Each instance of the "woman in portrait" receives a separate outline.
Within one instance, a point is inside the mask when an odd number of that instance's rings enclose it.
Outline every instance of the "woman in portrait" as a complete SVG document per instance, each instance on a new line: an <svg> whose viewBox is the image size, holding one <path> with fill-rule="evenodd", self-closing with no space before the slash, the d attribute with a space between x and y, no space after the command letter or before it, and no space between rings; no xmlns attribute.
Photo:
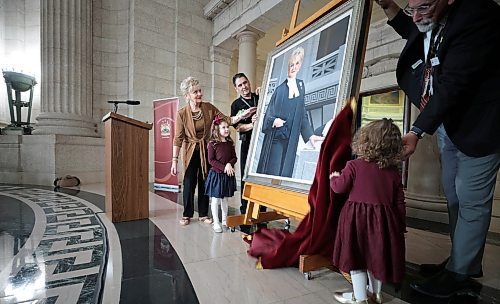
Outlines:
<svg viewBox="0 0 500 304"><path fill-rule="evenodd" d="M226 116L211 103L203 101L203 94L198 80L193 77L188 77L181 82L180 88L185 98L187 105L183 107L177 112L175 124L175 131L173 151L173 159L171 167L171 174L176 176L179 156L182 147L182 157L184 170L183 191L183 201L184 207L183 216L180 221L180 225L188 225L194 213L194 192L197 185L198 187L198 206L199 220L206 224L211 224L212 220L208 215L209 200L205 193L205 179L208 173L207 148L208 141L210 137L210 130L213 119L218 115L229 124L234 124L245 118L249 117L255 112L256 108L251 108L246 110L240 114L233 117Z"/></svg>
<svg viewBox="0 0 500 304"><path fill-rule="evenodd" d="M257 173L286 177L292 177L295 161L299 137L302 136L304 142L310 142L314 147L316 142L324 140L324 138L313 134L313 129L309 122L305 107L305 88L303 80L295 78L301 67L304 57L304 49L298 46L292 53L288 62L288 76L286 80L278 86L272 95L263 120L262 132L265 134L257 169Z"/></svg>

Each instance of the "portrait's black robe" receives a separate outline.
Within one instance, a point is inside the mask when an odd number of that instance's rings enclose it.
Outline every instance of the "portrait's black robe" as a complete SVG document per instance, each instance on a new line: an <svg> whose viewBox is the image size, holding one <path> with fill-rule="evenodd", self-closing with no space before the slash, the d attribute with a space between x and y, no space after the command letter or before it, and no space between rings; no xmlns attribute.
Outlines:
<svg viewBox="0 0 500 304"><path fill-rule="evenodd" d="M272 96L264 117L262 131L265 135L257 169L257 173L286 177L292 177L300 134L306 143L313 134L313 130L307 117L304 98L305 94L305 88L304 83L301 79L296 79L300 96L289 99L289 89L287 85L288 79L278 86ZM273 128L273 123L276 118L280 118L286 122L283 127L277 128Z"/></svg>

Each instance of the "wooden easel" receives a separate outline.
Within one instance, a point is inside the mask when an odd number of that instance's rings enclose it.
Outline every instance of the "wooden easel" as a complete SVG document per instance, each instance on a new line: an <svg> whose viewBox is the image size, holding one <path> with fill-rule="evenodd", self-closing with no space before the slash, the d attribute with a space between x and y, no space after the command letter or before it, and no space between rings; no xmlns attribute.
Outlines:
<svg viewBox="0 0 500 304"><path fill-rule="evenodd" d="M303 29L308 26L321 17L335 8L347 1L348 0L333 0L328 3L323 7L316 12L297 26L296 23L298 16L300 4L301 0L295 0L294 6L294 10L292 15L290 25L290 29L284 28L282 32L282 38L276 42L276 46L281 44L299 32Z"/></svg>
<svg viewBox="0 0 500 304"><path fill-rule="evenodd" d="M243 190L243 198L248 201L246 213L242 215L228 216L227 221L227 226L233 228L240 225L251 225L274 220L293 218L301 221L310 210L307 194L249 182L245 182L245 186ZM348 0L333 0L298 25L296 25L300 4L300 0L295 0L293 13L291 18L290 29L283 29L282 34L282 38L275 44L278 46L324 15L346 2ZM305 278L308 280L312 278L311 271L326 267L336 271L338 271L331 263L329 258L319 255L301 255L299 259L299 271L304 274ZM356 116L356 97L358 97L361 80L362 68L357 67L354 72L357 81L352 85L351 94L352 96L350 105L353 109L353 112ZM260 205L273 209L273 211L267 212L260 212ZM365 35L368 31L369 20L362 30ZM364 57L364 51L357 54L363 62ZM367 11L371 14L371 0ZM363 43L366 45L367 36L366 34ZM350 280L347 274L343 274L349 282ZM355 124L356 119L353 119L353 131Z"/></svg>
<svg viewBox="0 0 500 304"><path fill-rule="evenodd" d="M235 227L241 225L252 225L273 220L286 219L290 217L300 220L303 219L310 209L307 200L307 194L272 187L249 182L246 182L243 191L243 196L248 202L246 214L242 215L228 216L227 221L228 227ZM275 210L268 212L260 212L260 206L264 206Z"/></svg>

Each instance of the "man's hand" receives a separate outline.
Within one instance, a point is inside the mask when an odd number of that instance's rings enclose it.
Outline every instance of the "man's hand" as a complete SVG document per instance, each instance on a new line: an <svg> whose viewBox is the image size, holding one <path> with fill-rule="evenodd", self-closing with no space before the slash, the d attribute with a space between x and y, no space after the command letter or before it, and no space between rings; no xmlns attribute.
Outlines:
<svg viewBox="0 0 500 304"><path fill-rule="evenodd" d="M227 163L225 167L224 172L225 173L229 176L234 176L234 169L230 163Z"/></svg>
<svg viewBox="0 0 500 304"><path fill-rule="evenodd" d="M261 92L261 87L257 87L255 91L255 94L259 96Z"/></svg>
<svg viewBox="0 0 500 304"><path fill-rule="evenodd" d="M253 125L256 121L257 119L257 114L254 114L251 119Z"/></svg>
<svg viewBox="0 0 500 304"><path fill-rule="evenodd" d="M396 3L392 0L374 0L374 2L378 4L384 11L389 20L392 20L398 13L400 9L400 8L397 3Z"/></svg>
<svg viewBox="0 0 500 304"><path fill-rule="evenodd" d="M309 141L313 147L314 148L316 148L316 143L320 143L320 142L324 141L325 138L321 136L313 135L309 138Z"/></svg>
<svg viewBox="0 0 500 304"><path fill-rule="evenodd" d="M403 159L407 159L409 157L415 152L417 144L419 139L418 139L417 135L416 135L412 133L408 133L402 137L403 147Z"/></svg>
<svg viewBox="0 0 500 304"><path fill-rule="evenodd" d="M395 2L392 0L374 0L382 9L386 9L390 7L389 6L393 4Z"/></svg>
<svg viewBox="0 0 500 304"><path fill-rule="evenodd" d="M275 119L272 126L274 128L279 128L283 126L283 125L287 122L279 118L275 118Z"/></svg>
<svg viewBox="0 0 500 304"><path fill-rule="evenodd" d="M256 112L257 108L258 107L253 107L249 108L243 111L243 113L241 115L242 119L243 119L247 118L251 116Z"/></svg>

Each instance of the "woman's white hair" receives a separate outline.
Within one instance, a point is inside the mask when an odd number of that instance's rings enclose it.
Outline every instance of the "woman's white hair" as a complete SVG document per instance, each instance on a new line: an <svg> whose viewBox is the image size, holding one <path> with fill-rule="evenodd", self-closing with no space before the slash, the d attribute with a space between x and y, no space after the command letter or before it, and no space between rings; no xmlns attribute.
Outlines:
<svg viewBox="0 0 500 304"><path fill-rule="evenodd" d="M289 61L296 57L300 57L300 61L304 61L303 60L305 53L304 48L300 46L293 51L289 59Z"/></svg>
<svg viewBox="0 0 500 304"><path fill-rule="evenodd" d="M199 86L199 81L195 78L191 76L189 76L181 82L180 87L180 89L183 95L186 96L192 91L193 87L198 86Z"/></svg>

